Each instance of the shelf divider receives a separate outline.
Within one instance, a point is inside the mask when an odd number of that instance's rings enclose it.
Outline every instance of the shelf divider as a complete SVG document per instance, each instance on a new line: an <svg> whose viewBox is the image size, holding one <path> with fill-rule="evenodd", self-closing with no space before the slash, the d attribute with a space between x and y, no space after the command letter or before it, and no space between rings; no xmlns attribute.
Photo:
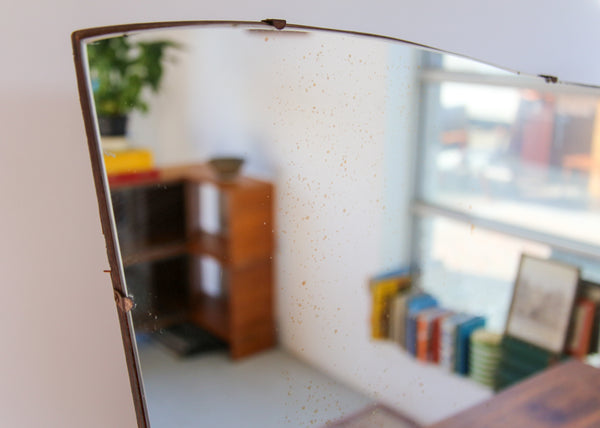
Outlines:
<svg viewBox="0 0 600 428"><path fill-rule="evenodd" d="M199 326L223 340L229 342L231 338L230 327L230 321L228 299L225 297L214 297L203 293L194 297L190 319Z"/></svg>

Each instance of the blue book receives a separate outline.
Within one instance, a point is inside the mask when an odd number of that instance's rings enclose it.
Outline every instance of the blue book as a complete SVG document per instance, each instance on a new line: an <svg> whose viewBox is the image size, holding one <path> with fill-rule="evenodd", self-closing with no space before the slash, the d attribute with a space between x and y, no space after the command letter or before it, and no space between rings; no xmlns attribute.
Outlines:
<svg viewBox="0 0 600 428"><path fill-rule="evenodd" d="M417 328L417 316L422 310L438 306L437 300L430 295L425 293L419 293L409 297L406 303L406 348L409 353L416 356Z"/></svg>
<svg viewBox="0 0 600 428"><path fill-rule="evenodd" d="M469 351L470 337L473 332L474 331L485 326L485 318L478 316L472 316L471 318L456 326L456 349L455 372L463 375L467 375L469 371Z"/></svg>
<svg viewBox="0 0 600 428"><path fill-rule="evenodd" d="M471 318L471 315L463 313L456 313L458 314L451 315L442 321L441 327L440 348L440 360L439 365L449 371L454 371L456 363L456 334L457 326Z"/></svg>
<svg viewBox="0 0 600 428"><path fill-rule="evenodd" d="M406 267L402 267L394 270L391 270L375 276L371 279L374 281L382 280L397 277L402 277L409 276L410 274L410 269Z"/></svg>

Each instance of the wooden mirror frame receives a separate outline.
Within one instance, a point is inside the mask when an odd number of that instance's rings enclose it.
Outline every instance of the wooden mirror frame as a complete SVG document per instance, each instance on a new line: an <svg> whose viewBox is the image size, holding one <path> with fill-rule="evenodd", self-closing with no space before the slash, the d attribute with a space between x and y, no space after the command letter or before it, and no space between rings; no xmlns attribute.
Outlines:
<svg viewBox="0 0 600 428"><path fill-rule="evenodd" d="M192 27L247 27L275 31L291 30L302 31L333 32L345 35L361 36L400 43L435 52L446 53L454 53L397 38L368 33L294 24L290 24L282 19L267 19L260 21L182 21L142 23L99 27L79 30L72 33L71 37L79 96L85 128L99 210L102 232L105 238L110 274L117 310L136 415L139 427L145 428L150 426L141 373L136 346L134 346L134 333L130 311L132 301L126 294L124 275L118 244L116 226L114 222L107 178L103 168L102 154L89 82L85 50L85 42L97 39L149 30ZM539 75L548 82L556 83L558 79L552 76Z"/></svg>

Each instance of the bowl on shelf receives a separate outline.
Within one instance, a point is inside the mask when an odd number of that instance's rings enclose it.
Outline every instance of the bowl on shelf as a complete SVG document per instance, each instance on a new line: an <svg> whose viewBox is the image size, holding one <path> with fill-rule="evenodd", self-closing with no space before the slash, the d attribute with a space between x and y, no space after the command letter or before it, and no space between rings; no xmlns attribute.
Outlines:
<svg viewBox="0 0 600 428"><path fill-rule="evenodd" d="M232 157L219 157L217 158L213 158L208 161L208 163L213 171L216 175L219 180L225 181L229 181L233 180L238 176L242 166L244 162L244 158Z"/></svg>

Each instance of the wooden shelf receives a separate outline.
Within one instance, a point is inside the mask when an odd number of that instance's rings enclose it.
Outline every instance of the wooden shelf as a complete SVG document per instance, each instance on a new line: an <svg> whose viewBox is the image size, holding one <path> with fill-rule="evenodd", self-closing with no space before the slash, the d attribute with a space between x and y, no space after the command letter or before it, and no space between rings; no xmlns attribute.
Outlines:
<svg viewBox="0 0 600 428"><path fill-rule="evenodd" d="M207 165L198 164L160 168L150 174L128 177L120 182L113 179L111 193L127 281L140 297L140 308L135 313L134 326L141 331L153 331L181 321L192 322L227 343L232 358L241 358L275 346L272 263L274 249L273 202L273 187L271 183L242 176L227 182L219 180ZM219 193L221 233L211 234L199 231L201 217L200 192L204 184L214 185ZM203 283L202 270L197 268L197 257L208 256L216 259L223 269L224 287L229 293L223 297L212 297L199 291Z"/></svg>
<svg viewBox="0 0 600 428"><path fill-rule="evenodd" d="M199 232L193 233L187 244L187 249L190 254L199 255L208 255L218 260L222 265L230 265L231 259L228 251L229 247L227 238L223 236Z"/></svg>
<svg viewBox="0 0 600 428"><path fill-rule="evenodd" d="M201 327L223 340L229 342L231 338L230 329L230 320L228 299L224 297L213 297L205 294L201 294L194 297L190 318L194 322Z"/></svg>
<svg viewBox="0 0 600 428"><path fill-rule="evenodd" d="M187 242L183 241L168 242L160 244L154 244L147 246L141 246L137 249L127 249L122 256L124 268L138 263L151 262L177 256L186 254L187 250Z"/></svg>
<svg viewBox="0 0 600 428"><path fill-rule="evenodd" d="M229 268L241 268L250 264L263 261L271 256L273 252L273 240L271 236L265 237L265 234L252 234L246 233L243 240L239 239L231 239L226 236L212 234L201 232L194 232L191 236L187 244L187 250L190 255L200 256L205 255L213 257L222 265ZM251 241L254 245L250 245Z"/></svg>
<svg viewBox="0 0 600 428"><path fill-rule="evenodd" d="M261 185L270 186L267 182L241 175L232 180L224 181L218 178L209 165L205 164L191 164L172 167L166 167L161 170L161 175L162 179L172 181L178 180L196 183L210 183L222 190L238 190L245 191Z"/></svg>

